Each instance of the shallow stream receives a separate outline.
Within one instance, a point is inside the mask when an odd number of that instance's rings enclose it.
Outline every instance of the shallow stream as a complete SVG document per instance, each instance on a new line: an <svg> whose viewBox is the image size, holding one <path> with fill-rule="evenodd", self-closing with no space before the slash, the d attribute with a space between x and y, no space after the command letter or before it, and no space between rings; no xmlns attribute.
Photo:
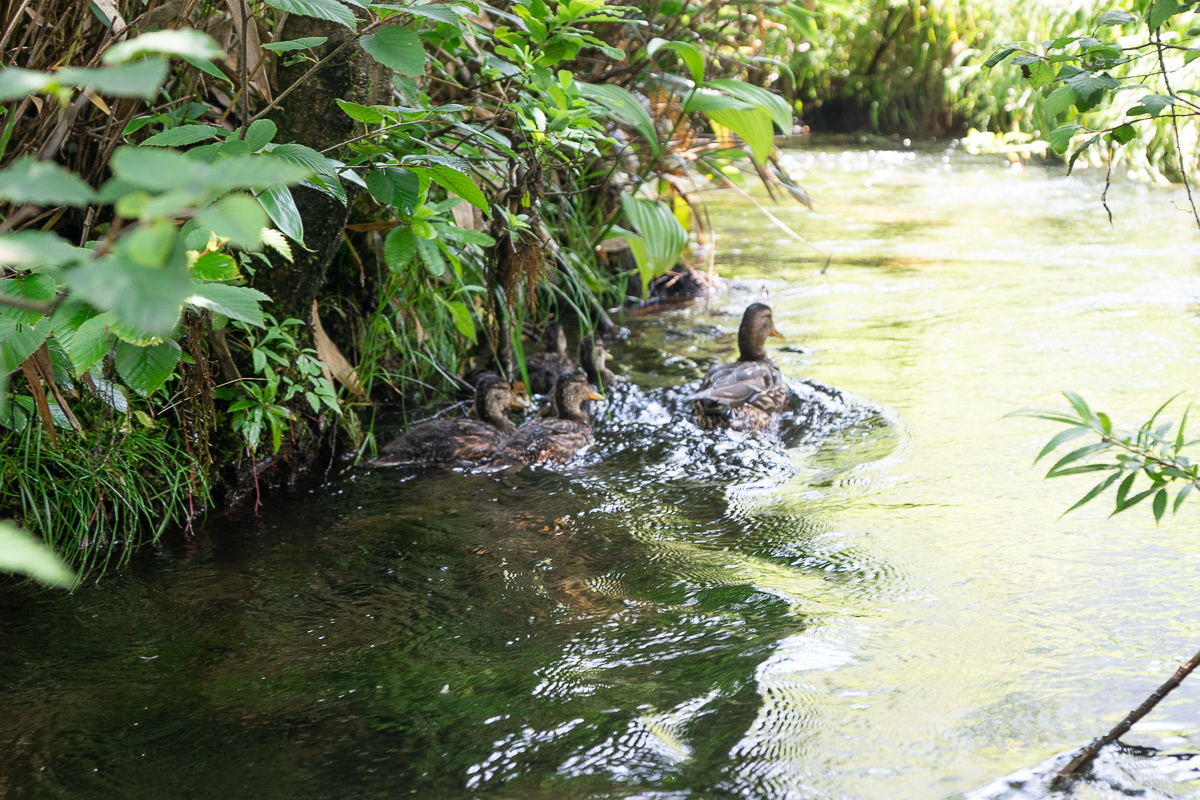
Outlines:
<svg viewBox="0 0 1200 800"><path fill-rule="evenodd" d="M1103 176L967 155L941 144L877 149L825 143L788 154L819 209L784 206L777 213L832 260L787 238L736 196L714 195L719 273L734 280L733 291L706 303L628 319L629 336L608 344L629 384L617 387L594 446L569 468L494 474L368 470L168 541L71 596L7 591L0 606L0 798L718 798L895 800L1045 797L1033 773L1115 724L1200 646L1200 551L1194 502L1157 528L1147 508L1108 519L1109 501L1058 518L1089 486L1085 476L1045 482L1030 463L1055 426L1001 416L1023 406L1063 407L1057 390L1076 389L1123 426L1135 426L1172 393L1195 390L1200 370L1200 283L1194 227L1180 191L1118 182L1109 194L1113 227L1099 204ZM678 403L712 360L729 357L741 308L766 294L787 342L772 345L777 362L815 404L786 425L784 443L698 431ZM1200 679L1193 678L1125 740L1133 748L1106 756L1076 798L1200 796Z"/></svg>

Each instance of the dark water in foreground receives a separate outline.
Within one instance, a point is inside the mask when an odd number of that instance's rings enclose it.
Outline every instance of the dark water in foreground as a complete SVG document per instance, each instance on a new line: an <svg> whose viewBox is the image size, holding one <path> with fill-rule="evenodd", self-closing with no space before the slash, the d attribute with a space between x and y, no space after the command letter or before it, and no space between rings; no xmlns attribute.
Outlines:
<svg viewBox="0 0 1200 800"><path fill-rule="evenodd" d="M1101 506L1057 518L1086 488L1067 479L1044 484L1028 464L1053 427L1000 416L1023 405L1056 405L1053 391L1072 387L1128 425L1200 376L1195 238L1172 192L1128 185L1114 188L1115 231L1105 224L1093 176L1007 168L996 158L833 149L794 154L821 209L780 213L835 258L828 274L747 208L719 197L719 268L738 281L732 293L704 306L633 320L629 337L610 346L627 376L590 452L568 468L495 475L371 470L264 508L261 518L213 522L191 541L173 540L72 596L9 594L0 610L0 797L529 798L1010 798L1043 796L1031 772L1119 720L1200 644L1194 510L1156 528L1146 512L1108 520ZM766 288L788 343L776 356L786 373L846 390L846 395L797 383L817 404L786 426L784 443L699 433L676 407L685 386L731 349L738 311ZM1108 757L1077 798L1199 797L1200 680L1175 693L1127 742L1142 748Z"/></svg>

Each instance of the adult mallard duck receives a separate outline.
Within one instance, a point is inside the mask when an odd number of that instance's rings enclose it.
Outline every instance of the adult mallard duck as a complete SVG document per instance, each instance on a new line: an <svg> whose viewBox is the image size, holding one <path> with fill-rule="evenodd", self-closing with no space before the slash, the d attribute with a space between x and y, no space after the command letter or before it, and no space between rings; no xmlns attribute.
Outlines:
<svg viewBox="0 0 1200 800"><path fill-rule="evenodd" d="M567 354L567 340L561 324L557 322L550 322L546 327L542 336L545 351L531 355L525 360L531 392L538 394L546 394L551 392L560 373L573 368L572 362Z"/></svg>
<svg viewBox="0 0 1200 800"><path fill-rule="evenodd" d="M370 463L374 466L394 466L406 464L427 464L485 460L495 454L515 427L505 414L508 409L521 406L508 383L494 374L482 376L477 382L473 413L478 419L468 418L440 419L417 425L384 447L381 455Z"/></svg>
<svg viewBox="0 0 1200 800"><path fill-rule="evenodd" d="M758 430L768 427L774 416L786 410L789 405L790 390L785 378L765 352L765 343L768 336L784 337L774 329L771 308L764 304L754 303L745 310L738 334L739 359L735 362L715 365L709 369L698 392L688 399L693 401L699 427L706 429L726 428L746 432Z"/></svg>
<svg viewBox="0 0 1200 800"><path fill-rule="evenodd" d="M588 400L605 400L602 396L591 389L584 374L569 369L560 375L554 389L554 416L536 418L520 426L505 442L498 454L495 463L500 466L513 466L532 463L565 463L592 440L592 430L587 412L581 406Z"/></svg>

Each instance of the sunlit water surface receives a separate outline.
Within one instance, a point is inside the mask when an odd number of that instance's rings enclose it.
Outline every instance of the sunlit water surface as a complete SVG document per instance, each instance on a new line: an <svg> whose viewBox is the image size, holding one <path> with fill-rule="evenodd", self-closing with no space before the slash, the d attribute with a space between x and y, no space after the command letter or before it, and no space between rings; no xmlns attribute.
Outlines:
<svg viewBox="0 0 1200 800"><path fill-rule="evenodd" d="M1135 424L1170 394L1194 388L1200 365L1196 238L1179 192L1121 183L1110 192L1113 228L1099 205L1099 175L1026 168L930 146L920 152L817 146L789 154L819 210L784 205L777 213L833 260L787 238L734 196L710 197L720 233L717 266L735 288L710 303L629 319L629 337L609 343L625 376L592 449L567 469L495 474L366 470L306 493L175 538L69 597L9 590L0 605L0 797L129 798L472 798L1042 798L1038 773L1119 720L1200 645L1199 550L1191 508L1156 528L1147 508L1108 519L1108 502L1058 517L1087 487L1082 478L1044 482L1030 462L1054 426L1001 416L1024 405L1062 406L1057 390L1076 389L1124 424ZM786 343L773 354L804 400L777 440L699 432L680 403L711 361L728 357L741 308L767 292ZM1075 796L1199 797L1200 680L1175 692Z"/></svg>

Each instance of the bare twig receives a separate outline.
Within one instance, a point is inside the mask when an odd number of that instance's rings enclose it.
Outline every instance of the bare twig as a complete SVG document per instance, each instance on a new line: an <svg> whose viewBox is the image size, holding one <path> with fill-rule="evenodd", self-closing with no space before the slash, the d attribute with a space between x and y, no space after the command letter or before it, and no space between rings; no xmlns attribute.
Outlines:
<svg viewBox="0 0 1200 800"><path fill-rule="evenodd" d="M1198 228L1200 228L1200 213L1194 200L1185 162L1177 120L1178 116L1173 104L1171 115L1174 137L1181 175ZM1174 99L1175 94L1170 85L1163 54L1164 48L1161 39L1161 30L1156 30L1154 35L1161 72L1168 95Z"/></svg>

